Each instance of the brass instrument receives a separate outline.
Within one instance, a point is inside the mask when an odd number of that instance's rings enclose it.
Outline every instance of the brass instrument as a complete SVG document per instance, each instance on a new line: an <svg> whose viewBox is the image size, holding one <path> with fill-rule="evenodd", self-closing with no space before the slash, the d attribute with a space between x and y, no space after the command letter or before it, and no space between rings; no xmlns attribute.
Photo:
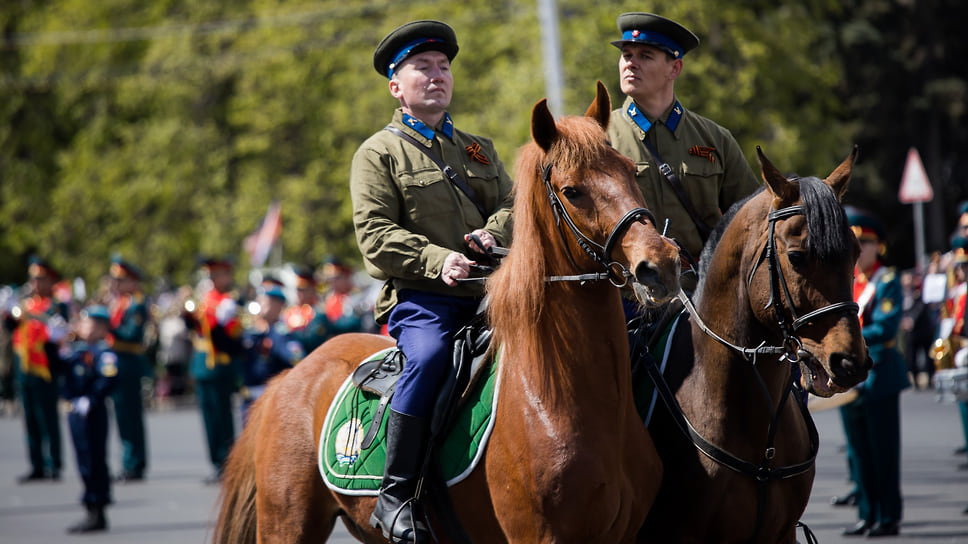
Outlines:
<svg viewBox="0 0 968 544"><path fill-rule="evenodd" d="M939 338L935 340L932 346L931 353L936 371L954 368L954 355L961 349L968 347L968 339L955 335L951 335L946 338Z"/></svg>

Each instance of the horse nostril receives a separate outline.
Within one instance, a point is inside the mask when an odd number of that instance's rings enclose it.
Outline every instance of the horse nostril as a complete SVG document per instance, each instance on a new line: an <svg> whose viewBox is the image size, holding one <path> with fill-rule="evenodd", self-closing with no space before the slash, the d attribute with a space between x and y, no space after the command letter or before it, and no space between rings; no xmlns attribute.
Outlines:
<svg viewBox="0 0 968 544"><path fill-rule="evenodd" d="M661 280L659 271L657 266L650 262L646 261L642 261L635 267L634 274L636 280L640 283L651 288L655 288L661 286Z"/></svg>
<svg viewBox="0 0 968 544"><path fill-rule="evenodd" d="M848 376L855 373L857 365L854 359L844 353L839 352L831 354L830 358L830 369L835 377L839 377Z"/></svg>
<svg viewBox="0 0 968 544"><path fill-rule="evenodd" d="M864 358L864 360L859 360L846 353L840 352L835 352L830 357L830 369L835 377L851 377L863 374L870 368L869 360L869 356Z"/></svg>

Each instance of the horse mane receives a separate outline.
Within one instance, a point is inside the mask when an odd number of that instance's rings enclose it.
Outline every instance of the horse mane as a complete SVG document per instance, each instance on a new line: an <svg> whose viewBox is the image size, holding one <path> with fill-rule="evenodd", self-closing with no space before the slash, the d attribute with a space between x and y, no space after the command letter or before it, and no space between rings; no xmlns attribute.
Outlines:
<svg viewBox="0 0 968 544"><path fill-rule="evenodd" d="M850 254L851 234L845 212L832 188L822 180L816 177L798 177L794 175L790 179L798 184L801 201L805 214L811 255L822 262L828 262ZM705 277L712 256L724 232L743 206L749 201L764 191L766 187L760 189L744 199L732 205L719 221L711 233L702 251L700 263L700 278Z"/></svg>
<svg viewBox="0 0 968 544"><path fill-rule="evenodd" d="M573 357L568 355L582 348L573 342L554 342L552 338L568 338L575 335L574 323L588 318L566 303L555 304L547 298L548 285L545 280L547 276L568 273L572 266L558 232L542 176L543 167L550 164L559 177L564 171L573 176L577 169L592 168L612 156L603 130L592 118L568 116L556 120L558 136L547 153L532 141L520 148L515 168L513 241L510 252L496 272L491 275L486 285L489 298L488 309L491 324L495 332L495 345L504 345L534 361L542 361L548 369L548 385L569 375L557 370ZM555 285L566 290L573 288L569 283Z"/></svg>

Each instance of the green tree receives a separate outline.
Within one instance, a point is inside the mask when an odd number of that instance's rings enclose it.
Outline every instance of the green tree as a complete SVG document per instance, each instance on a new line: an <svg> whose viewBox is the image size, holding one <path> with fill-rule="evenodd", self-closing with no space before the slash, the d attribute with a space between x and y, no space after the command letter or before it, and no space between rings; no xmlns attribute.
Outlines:
<svg viewBox="0 0 968 544"><path fill-rule="evenodd" d="M528 140L531 107L545 95L536 1L515 0L458 2L367 0L361 2L248 0L236 2L50 0L0 3L0 228L0 283L23 281L27 256L41 252L69 274L95 281L115 251L140 264L151 276L188 281L198 254L236 255L242 280L248 264L242 241L257 227L271 201L281 201L283 213L282 259L314 265L327 253L358 262L347 183L350 161L360 143L387 123L396 104L372 66L372 49L389 30L418 17L445 20L457 30L461 49L454 66L456 88L451 113L460 128L492 138L507 169L512 169L517 148ZM683 22L701 37L701 47L689 55L677 91L686 106L732 129L752 165L757 144L784 170L823 175L847 154L853 141L861 144L862 159L850 198L867 205L893 200L906 147L924 143L930 151L921 150L931 174L952 179L963 165L965 76L957 60L965 56L956 21L965 19L965 8L953 0L930 0L931 9L901 0L746 1L722 5L703 0L657 1L646 8ZM616 104L622 99L617 80L616 16L643 8L640 2L558 0L567 114L581 114L591 99L596 79L606 83ZM937 217L943 218L966 189L943 185ZM941 11L948 15L934 22L924 14Z"/></svg>

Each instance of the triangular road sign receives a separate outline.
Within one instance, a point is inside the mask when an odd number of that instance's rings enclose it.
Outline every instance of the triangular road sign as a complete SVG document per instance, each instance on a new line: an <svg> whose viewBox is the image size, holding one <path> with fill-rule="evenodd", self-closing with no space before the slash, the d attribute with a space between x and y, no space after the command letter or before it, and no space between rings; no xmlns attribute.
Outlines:
<svg viewBox="0 0 968 544"><path fill-rule="evenodd" d="M906 162L898 197L900 202L908 204L919 202L927 202L933 200L933 191L927 176L924 166L916 149L912 147L909 151Z"/></svg>

